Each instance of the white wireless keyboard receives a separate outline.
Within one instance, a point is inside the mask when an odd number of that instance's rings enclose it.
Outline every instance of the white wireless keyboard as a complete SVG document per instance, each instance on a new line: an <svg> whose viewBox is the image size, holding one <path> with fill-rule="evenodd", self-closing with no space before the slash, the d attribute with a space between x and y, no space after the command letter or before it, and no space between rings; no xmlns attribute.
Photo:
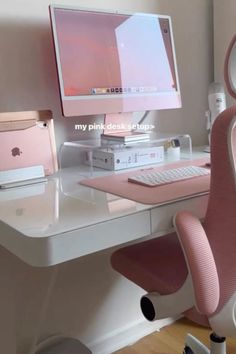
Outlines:
<svg viewBox="0 0 236 354"><path fill-rule="evenodd" d="M146 186L153 187L157 186L171 183L188 179L196 177L204 176L210 174L210 170L206 168L202 167L194 166L186 166L188 167L183 167L167 170L160 172L152 172L147 174L143 174L135 176L128 178L129 183L130 182L137 183Z"/></svg>

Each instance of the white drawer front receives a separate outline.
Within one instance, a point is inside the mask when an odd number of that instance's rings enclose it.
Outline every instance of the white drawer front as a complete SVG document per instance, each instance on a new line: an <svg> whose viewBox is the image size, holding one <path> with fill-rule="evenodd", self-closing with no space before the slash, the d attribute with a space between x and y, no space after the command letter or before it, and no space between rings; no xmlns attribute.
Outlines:
<svg viewBox="0 0 236 354"><path fill-rule="evenodd" d="M196 197L186 200L180 201L170 204L154 208L151 211L151 232L153 233L162 234L169 231L173 228L173 217L177 211L185 210L191 212L200 219L204 218L206 211L208 198L208 194L203 196Z"/></svg>

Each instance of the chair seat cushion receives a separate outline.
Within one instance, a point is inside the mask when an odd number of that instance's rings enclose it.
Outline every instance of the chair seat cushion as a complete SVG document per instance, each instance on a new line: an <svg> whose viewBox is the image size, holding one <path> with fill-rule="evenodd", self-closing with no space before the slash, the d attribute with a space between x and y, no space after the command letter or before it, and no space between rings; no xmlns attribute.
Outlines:
<svg viewBox="0 0 236 354"><path fill-rule="evenodd" d="M188 272L183 253L179 242L176 233L172 233L162 237L158 237L147 241L124 247L113 253L111 259L111 263L114 269L139 286L149 292L157 292L162 295L172 293L176 291L181 287L185 280Z"/></svg>
<svg viewBox="0 0 236 354"><path fill-rule="evenodd" d="M114 252L111 258L111 263L114 269L130 280L148 292L156 292L162 295L170 294L176 292L183 284L187 276L188 272L184 257L184 255L177 236L175 232L167 235L124 247ZM205 326L210 326L207 317L198 313L194 307L185 312L185 316L196 323Z"/></svg>

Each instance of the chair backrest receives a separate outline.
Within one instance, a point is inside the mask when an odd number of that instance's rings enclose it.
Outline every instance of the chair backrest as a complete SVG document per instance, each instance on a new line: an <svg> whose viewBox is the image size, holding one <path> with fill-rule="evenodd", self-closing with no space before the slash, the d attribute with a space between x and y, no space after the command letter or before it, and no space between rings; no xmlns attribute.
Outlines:
<svg viewBox="0 0 236 354"><path fill-rule="evenodd" d="M235 226L233 217L236 204L236 179L235 166L236 144L236 131L235 127L236 113L236 106L234 106L222 112L215 121L213 125L211 137L211 181L209 202L205 222L205 226L208 230L209 239L216 238L218 233L228 230L227 235L233 231L236 224L236 219L235 221ZM230 43L226 54L224 66L224 77L228 93L234 98L236 98L236 35L234 35ZM213 229L218 232L213 233ZM227 236L227 240L229 240L229 236Z"/></svg>
<svg viewBox="0 0 236 354"><path fill-rule="evenodd" d="M220 285L220 299L217 311L219 311L222 307L230 298L236 290L236 166L236 106L232 106L224 111L218 116L213 125L211 137L211 179L209 201L204 226L215 259ZM236 93L233 86L229 84L233 81L228 77L233 71L228 69L230 54L236 41L236 35L230 44L226 57L225 64L225 77L226 85L230 94L236 99Z"/></svg>

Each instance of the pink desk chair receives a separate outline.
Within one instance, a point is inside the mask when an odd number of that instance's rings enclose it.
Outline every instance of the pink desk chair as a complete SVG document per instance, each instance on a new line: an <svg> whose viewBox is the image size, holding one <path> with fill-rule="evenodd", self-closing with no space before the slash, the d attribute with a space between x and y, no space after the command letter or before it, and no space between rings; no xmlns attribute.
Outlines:
<svg viewBox="0 0 236 354"><path fill-rule="evenodd" d="M151 321L182 314L196 323L211 327L213 331L210 337L211 346L210 350L194 337L188 334L185 343L184 354L226 354L225 336L236 336L236 178L236 105L220 114L213 125L211 141L211 180L209 201L205 220L203 224L194 216L187 211L178 212L174 219L176 233L143 242L120 249L113 254L111 261L113 268L148 292L141 298L141 308L145 317ZM236 99L236 72L232 73L234 67L236 71L236 35L229 47L225 63L225 76L228 90Z"/></svg>

